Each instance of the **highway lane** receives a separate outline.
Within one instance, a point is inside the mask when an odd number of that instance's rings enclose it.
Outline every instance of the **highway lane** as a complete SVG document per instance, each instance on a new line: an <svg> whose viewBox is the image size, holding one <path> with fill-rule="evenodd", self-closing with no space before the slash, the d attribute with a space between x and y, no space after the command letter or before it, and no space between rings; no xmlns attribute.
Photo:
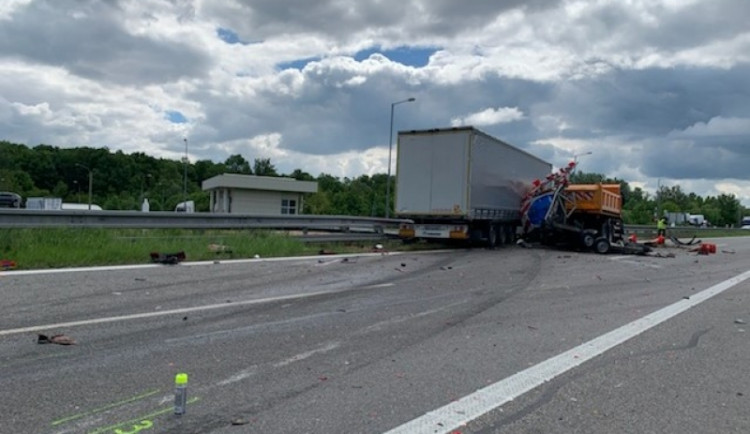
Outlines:
<svg viewBox="0 0 750 434"><path fill-rule="evenodd" d="M717 283L747 271L749 244L742 239L720 240L720 253L704 257L677 250L675 258L629 257L522 248L340 257L327 256L283 261L255 261L45 274L0 273L0 334L0 408L6 409L0 432L320 432L376 433L388 431L412 420ZM742 336L732 321L748 310L745 282L657 327L460 428L461 432L650 432L669 432L650 418L644 418L639 430L625 424L640 408L679 413L686 402L663 399L653 390L655 372L668 372L659 379L700 378L708 367L722 367L713 377L732 378L742 370L727 357L717 361L725 351L742 357ZM171 385L176 372L190 373L188 414L178 418L171 414ZM728 410L704 421L705 433L718 426L747 432L747 420ZM75 346L37 345L37 334L65 333L78 341ZM676 363L659 364L668 346L704 352ZM736 399L746 395L746 384L737 381ZM570 386L580 391L572 402L565 393ZM649 357L648 371L632 354ZM728 336L712 338L717 329L727 329ZM715 403L708 397L700 402L709 409ZM733 302L721 304L730 293Z"/></svg>

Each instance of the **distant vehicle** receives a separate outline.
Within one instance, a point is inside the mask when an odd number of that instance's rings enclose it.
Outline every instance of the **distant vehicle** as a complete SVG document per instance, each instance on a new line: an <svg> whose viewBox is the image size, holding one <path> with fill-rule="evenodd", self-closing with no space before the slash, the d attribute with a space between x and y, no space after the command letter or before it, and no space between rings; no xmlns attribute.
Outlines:
<svg viewBox="0 0 750 434"><path fill-rule="evenodd" d="M697 214L690 214L688 219L688 223L695 226L702 226L707 223L706 222L704 216L705 215Z"/></svg>
<svg viewBox="0 0 750 434"><path fill-rule="evenodd" d="M64 203L64 201L61 205L61 210L89 210L89 205L84 203ZM91 204L90 210L95 211L102 211L102 209L99 205Z"/></svg>
<svg viewBox="0 0 750 434"><path fill-rule="evenodd" d="M19 194L11 192L0 192L0 207L5 208L21 208L22 198Z"/></svg>
<svg viewBox="0 0 750 434"><path fill-rule="evenodd" d="M194 213L195 211L195 205L194 201L189 201L185 202L179 202L175 208L175 212L179 212Z"/></svg>
<svg viewBox="0 0 750 434"><path fill-rule="evenodd" d="M741 224L743 229L745 229L745 226L750 226L750 216L744 216L742 219Z"/></svg>
<svg viewBox="0 0 750 434"><path fill-rule="evenodd" d="M743 225L741 228L741 229L746 230L750 230L750 225Z"/></svg>
<svg viewBox="0 0 750 434"><path fill-rule="evenodd" d="M29 197L26 201L26 208L32 210L62 210L62 198L48 197Z"/></svg>

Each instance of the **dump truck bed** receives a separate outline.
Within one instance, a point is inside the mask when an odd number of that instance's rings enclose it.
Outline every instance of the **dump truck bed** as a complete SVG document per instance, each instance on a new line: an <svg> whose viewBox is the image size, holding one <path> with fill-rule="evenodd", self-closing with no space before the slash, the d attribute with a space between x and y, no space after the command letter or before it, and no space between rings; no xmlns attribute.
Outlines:
<svg viewBox="0 0 750 434"><path fill-rule="evenodd" d="M569 211L620 217L622 209L622 203L619 184L573 184L568 186L564 189L573 200L566 205Z"/></svg>

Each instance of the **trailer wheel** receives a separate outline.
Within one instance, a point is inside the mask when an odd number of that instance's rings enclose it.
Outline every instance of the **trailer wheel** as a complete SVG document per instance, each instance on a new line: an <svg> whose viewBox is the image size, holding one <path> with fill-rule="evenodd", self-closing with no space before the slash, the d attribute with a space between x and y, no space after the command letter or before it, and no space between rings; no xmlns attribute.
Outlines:
<svg viewBox="0 0 750 434"><path fill-rule="evenodd" d="M513 244L516 240L515 241L516 235L516 227L511 224L506 226L505 227L505 242L509 244Z"/></svg>
<svg viewBox="0 0 750 434"><path fill-rule="evenodd" d="M498 239L497 226L493 224L490 224L488 228L488 244L490 249L494 249L497 245L498 243Z"/></svg>
<svg viewBox="0 0 750 434"><path fill-rule="evenodd" d="M504 245L508 244L507 233L506 227L503 225L498 225L496 230L498 233L498 245Z"/></svg>
<svg viewBox="0 0 750 434"><path fill-rule="evenodd" d="M594 235L590 233L584 232L581 236L581 242L583 246L587 249L592 249L590 248L594 247L595 242L595 238Z"/></svg>
<svg viewBox="0 0 750 434"><path fill-rule="evenodd" d="M597 253L603 254L607 253L610 249L610 245L609 241L605 238L601 237L596 239L595 243L594 248Z"/></svg>

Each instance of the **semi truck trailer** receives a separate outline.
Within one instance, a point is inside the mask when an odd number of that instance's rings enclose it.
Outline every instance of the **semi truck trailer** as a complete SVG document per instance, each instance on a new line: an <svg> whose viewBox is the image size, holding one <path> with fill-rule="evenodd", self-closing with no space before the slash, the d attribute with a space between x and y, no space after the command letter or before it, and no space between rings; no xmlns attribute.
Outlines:
<svg viewBox="0 0 750 434"><path fill-rule="evenodd" d="M447 240L461 240L486 243L490 248L512 242L521 223L520 213L521 201L534 180L547 176L552 171L552 165L533 155L480 131L473 127L462 127L398 132L395 201L395 216L413 221L400 225L399 234L403 240L424 239Z"/></svg>

